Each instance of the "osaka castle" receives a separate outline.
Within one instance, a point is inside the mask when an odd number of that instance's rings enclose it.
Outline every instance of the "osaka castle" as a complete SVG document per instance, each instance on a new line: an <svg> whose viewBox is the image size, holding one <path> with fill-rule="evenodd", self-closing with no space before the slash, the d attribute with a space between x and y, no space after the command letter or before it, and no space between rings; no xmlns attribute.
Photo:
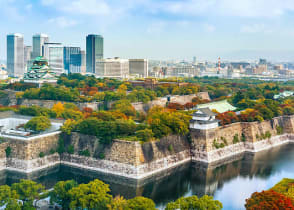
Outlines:
<svg viewBox="0 0 294 210"><path fill-rule="evenodd" d="M57 78L55 73L52 70L48 64L48 60L42 57L38 57L33 60L33 65L29 68L27 73L24 74L24 82L29 83L34 83L39 84L39 86L44 83L55 83L57 82Z"/></svg>

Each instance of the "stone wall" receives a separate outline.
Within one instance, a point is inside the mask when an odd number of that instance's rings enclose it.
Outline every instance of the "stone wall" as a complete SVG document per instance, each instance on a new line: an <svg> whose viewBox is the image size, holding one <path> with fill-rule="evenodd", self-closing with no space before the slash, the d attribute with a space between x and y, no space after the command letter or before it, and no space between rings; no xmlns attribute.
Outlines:
<svg viewBox="0 0 294 210"><path fill-rule="evenodd" d="M183 105L189 102L192 102L192 99L197 96L197 97L201 97L199 98L210 100L210 98L207 92L200 92L196 94L186 95L181 96L179 95L172 95L170 98L170 102L174 103L178 103L182 105ZM133 106L137 111L146 112L151 108L155 106L166 106L167 101L168 103L167 97L162 97L160 98L156 98L158 99L149 102L145 104L141 102L133 103L132 104Z"/></svg>
<svg viewBox="0 0 294 210"><path fill-rule="evenodd" d="M5 142L0 144L0 169L6 168L13 170L22 171L24 172L36 170L40 168L49 166L53 164L59 163L59 156L57 153L53 154L50 154L50 150L55 150L56 152L60 132L56 132L49 134L45 134L38 138L29 138L26 140L24 140L9 138L4 139ZM6 153L5 151L9 146L11 149L11 153L9 157L6 157ZM40 158L40 152L44 153L45 157Z"/></svg>
<svg viewBox="0 0 294 210"><path fill-rule="evenodd" d="M215 129L205 130L196 130L192 129L191 134L192 140L191 147L193 159L199 161L210 162L244 152L245 150L253 152L263 150L283 143L287 143L287 138L291 138L286 134L293 134L294 124L294 116L282 116L273 119L261 122L256 122L236 123L219 127ZM277 135L277 128L278 126L282 127L286 135L286 139L281 136L276 137ZM267 133L271 133L271 138L260 138ZM239 142L234 142L234 137L237 134ZM246 137L244 138L245 142L242 142L242 136Z"/></svg>
<svg viewBox="0 0 294 210"><path fill-rule="evenodd" d="M48 108L52 108L54 104L59 103L59 102L64 104L65 103L73 103L80 109L82 109L86 107L90 108L94 110L98 110L98 105L101 103L97 102L69 102L61 101L51 100L47 100L29 99L22 99L21 101L20 99L18 105L30 106L35 105Z"/></svg>
<svg viewBox="0 0 294 210"><path fill-rule="evenodd" d="M158 172L178 165L191 160L190 147L186 137L178 136L170 136L162 138L160 141L144 143L120 140L114 140L111 145L103 146L99 144L99 140L97 138L77 133L74 133L65 140L66 147L69 145L73 145L75 151L73 155L65 154L61 155L61 163L69 165L99 171L105 172L136 179L149 177ZM79 152L87 149L90 153L90 157L80 156ZM104 153L104 158L101 160L99 154Z"/></svg>

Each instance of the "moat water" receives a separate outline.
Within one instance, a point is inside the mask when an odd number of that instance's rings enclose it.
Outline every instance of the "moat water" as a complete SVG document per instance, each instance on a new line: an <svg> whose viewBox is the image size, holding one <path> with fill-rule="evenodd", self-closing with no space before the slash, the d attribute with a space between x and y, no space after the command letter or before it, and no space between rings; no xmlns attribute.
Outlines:
<svg viewBox="0 0 294 210"><path fill-rule="evenodd" d="M29 175L9 172L0 172L0 184L11 184L23 178L32 179L43 184L49 189L57 182L63 180L73 179L80 183L86 183L96 178L98 178L109 184L113 195L121 195L126 198L131 198L137 196L144 196L153 199L159 209L163 209L168 202L173 201L182 196L190 196L192 195L203 196L204 194L213 195L215 199L221 201L225 210L231 210L244 209L245 199L249 197L253 192L268 189L283 178L294 178L294 144L288 144L254 154L250 153L246 153L234 158L234 161L207 165L196 163L186 164L177 168L140 182L132 181L109 175L101 174L65 166L60 166Z"/></svg>

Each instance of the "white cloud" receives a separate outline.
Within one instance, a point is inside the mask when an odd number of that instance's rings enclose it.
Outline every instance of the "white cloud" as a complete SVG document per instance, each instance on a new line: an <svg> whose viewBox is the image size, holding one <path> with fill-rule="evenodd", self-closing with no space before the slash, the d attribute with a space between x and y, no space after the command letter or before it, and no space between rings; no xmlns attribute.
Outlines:
<svg viewBox="0 0 294 210"><path fill-rule="evenodd" d="M162 3L158 3L157 10L158 12L162 11L174 14L186 16L219 16L217 15L226 16L232 16L252 18L257 17L266 17L268 18L280 16L284 14L288 11L294 11L294 1L292 0L235 0L184 0L180 1L170 0Z"/></svg>
<svg viewBox="0 0 294 210"><path fill-rule="evenodd" d="M206 24L208 23L204 24L204 29L209 32L214 32L216 29L214 25L210 24Z"/></svg>
<svg viewBox="0 0 294 210"><path fill-rule="evenodd" d="M267 25L261 24L253 24L251 25L245 25L241 27L240 31L243 33L270 33L273 31L266 26Z"/></svg>
<svg viewBox="0 0 294 210"><path fill-rule="evenodd" d="M167 22L163 21L157 21L153 23L147 28L147 33L154 35L156 35L160 34L165 31L166 27L168 24Z"/></svg>
<svg viewBox="0 0 294 210"><path fill-rule="evenodd" d="M52 18L47 21L52 24L56 25L61 28L65 28L70 27L77 25L77 21L73 20L71 20L67 18L60 16L62 17Z"/></svg>

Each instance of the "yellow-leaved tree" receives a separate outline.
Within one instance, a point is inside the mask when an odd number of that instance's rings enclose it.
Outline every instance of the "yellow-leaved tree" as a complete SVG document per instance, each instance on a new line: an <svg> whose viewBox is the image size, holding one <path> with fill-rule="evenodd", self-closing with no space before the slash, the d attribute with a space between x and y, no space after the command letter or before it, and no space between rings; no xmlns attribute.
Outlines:
<svg viewBox="0 0 294 210"><path fill-rule="evenodd" d="M56 113L57 117L61 117L61 115L64 111L64 106L61 102L57 102L59 103L54 104L52 108L52 112L53 111Z"/></svg>

